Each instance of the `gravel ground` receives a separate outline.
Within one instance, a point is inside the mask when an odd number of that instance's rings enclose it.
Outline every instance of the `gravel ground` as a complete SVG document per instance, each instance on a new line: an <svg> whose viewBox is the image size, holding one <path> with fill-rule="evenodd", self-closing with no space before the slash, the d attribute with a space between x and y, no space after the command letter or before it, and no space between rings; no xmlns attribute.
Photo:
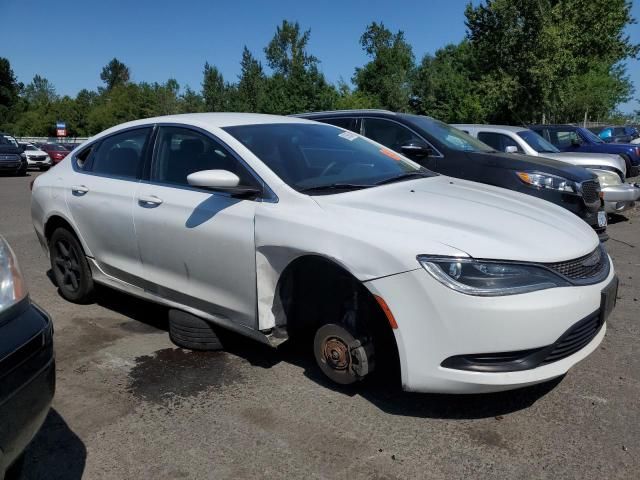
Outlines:
<svg viewBox="0 0 640 480"><path fill-rule="evenodd" d="M103 289L98 304L80 306L63 301L47 276L48 262L38 244L30 221L28 184L37 173L25 178L0 178L0 231L15 248L34 300L48 310L54 319L58 385L53 407L45 425L28 450L27 479L244 478L327 478L374 479L435 478L596 478L640 479L640 314L640 210L635 210L610 225L607 247L613 258L621 281L617 307L608 322L608 332L600 348L558 381L517 391L479 396L456 396L409 394L379 385L361 385L357 388L335 388L320 377L310 357L286 347L274 351L245 339L233 338L226 352L195 353L177 348L168 341L165 309Z"/></svg>

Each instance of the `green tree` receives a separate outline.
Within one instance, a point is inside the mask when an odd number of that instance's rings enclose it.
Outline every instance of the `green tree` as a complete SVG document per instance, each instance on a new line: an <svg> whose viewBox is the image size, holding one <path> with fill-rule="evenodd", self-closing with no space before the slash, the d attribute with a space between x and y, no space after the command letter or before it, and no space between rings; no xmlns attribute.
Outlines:
<svg viewBox="0 0 640 480"><path fill-rule="evenodd" d="M187 86L184 92L180 97L179 102L179 108L181 113L195 113L204 111L204 101L201 95L194 91L191 87Z"/></svg>
<svg viewBox="0 0 640 480"><path fill-rule="evenodd" d="M366 29L360 39L360 43L363 49L372 60L366 64L356 69L353 81L357 87L357 91L376 99L376 104L383 108L387 108L396 111L408 111L410 102L411 86L410 82L415 66L412 48L405 39L403 31L399 31L394 34L381 23L373 22Z"/></svg>
<svg viewBox="0 0 640 480"><path fill-rule="evenodd" d="M412 82L413 90L412 103L417 113L429 115L446 122L482 122L485 118L485 112L481 95L477 92L478 86L473 77L473 59L468 42L463 42L457 45L448 45L436 51L435 55L425 55L416 71Z"/></svg>
<svg viewBox="0 0 640 480"><path fill-rule="evenodd" d="M321 110L333 108L338 97L336 89L328 83L318 67L319 60L307 51L308 44L310 37L310 29L302 32L298 23L289 22L284 20L265 49L267 63L273 71L273 75L266 80L265 87L264 103L261 110L266 113L287 114L312 110Z"/></svg>
<svg viewBox="0 0 640 480"><path fill-rule="evenodd" d="M19 94L22 88L22 84L18 83L8 59L0 57L0 128L4 128L14 118L17 113L17 109L20 101Z"/></svg>
<svg viewBox="0 0 640 480"><path fill-rule="evenodd" d="M260 112L264 95L266 78L261 63L255 59L246 46L243 50L241 64L241 70L237 87L237 93L234 104L234 109L238 111L249 112Z"/></svg>
<svg viewBox="0 0 640 480"><path fill-rule="evenodd" d="M107 90L111 90L115 87L127 84L130 80L130 70L126 65L114 57L102 70L100 76L101 80L105 83Z"/></svg>
<svg viewBox="0 0 640 480"><path fill-rule="evenodd" d="M216 67L211 65L207 62L204 67L204 77L202 87L202 95L204 100L206 111L213 112L228 111L230 87L225 82L223 76Z"/></svg>
<svg viewBox="0 0 640 480"><path fill-rule="evenodd" d="M37 107L51 104L58 99L55 88L49 80L37 74L36 74L31 82L24 89L24 97L28 102Z"/></svg>
<svg viewBox="0 0 640 480"><path fill-rule="evenodd" d="M475 6L469 4L465 11L468 36L474 54L478 87L488 112L488 120L510 122L534 122L552 118L563 118L581 103L586 112L600 110L602 105L615 105L626 99L630 90L629 81L617 65L624 59L637 56L638 48L624 33L625 27L634 21L631 15L631 2L624 0L539 0L535 2L528 0L488 0ZM585 105L584 100L570 97L583 95L575 89L577 85L608 85L614 88L602 89L593 104Z"/></svg>

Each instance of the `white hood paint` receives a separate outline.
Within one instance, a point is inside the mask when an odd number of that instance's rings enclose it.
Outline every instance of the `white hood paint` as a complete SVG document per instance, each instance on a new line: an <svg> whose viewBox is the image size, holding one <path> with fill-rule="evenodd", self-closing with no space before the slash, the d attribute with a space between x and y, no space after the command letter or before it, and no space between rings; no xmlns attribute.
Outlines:
<svg viewBox="0 0 640 480"><path fill-rule="evenodd" d="M297 202L283 201L278 204L263 203L257 210L255 224L259 323L262 330L285 322L279 318L281 309L276 300L277 282L287 265L299 256L316 254L327 257L343 267L362 282L420 268L415 256L422 254L540 262L553 262L573 259L587 254L596 248L599 242L597 235L584 221L565 209L540 199L508 190L444 176L401 182L379 187L330 195L307 196L293 192L278 192L279 196L297 196ZM314 209L309 202L315 202L317 214L309 215Z"/></svg>

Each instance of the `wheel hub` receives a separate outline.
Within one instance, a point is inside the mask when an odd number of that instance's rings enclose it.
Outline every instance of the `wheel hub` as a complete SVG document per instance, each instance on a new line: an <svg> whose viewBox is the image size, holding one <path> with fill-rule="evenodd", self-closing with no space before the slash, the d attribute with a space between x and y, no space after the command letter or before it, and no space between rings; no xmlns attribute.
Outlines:
<svg viewBox="0 0 640 480"><path fill-rule="evenodd" d="M339 338L334 337L325 339L323 351L325 361L328 363L331 368L338 370L344 370L348 368L350 363L350 358L349 347Z"/></svg>

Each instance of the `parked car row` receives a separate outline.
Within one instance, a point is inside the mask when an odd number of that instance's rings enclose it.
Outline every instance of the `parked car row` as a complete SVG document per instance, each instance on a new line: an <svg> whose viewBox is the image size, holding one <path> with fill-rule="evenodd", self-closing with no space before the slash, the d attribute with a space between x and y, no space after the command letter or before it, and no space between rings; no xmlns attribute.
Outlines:
<svg viewBox="0 0 640 480"><path fill-rule="evenodd" d="M629 125L625 126L603 126L590 128L591 131L596 134L603 140L608 143L633 143L637 140L639 140L640 134L637 127Z"/></svg>
<svg viewBox="0 0 640 480"><path fill-rule="evenodd" d="M594 174L582 168L556 160L525 155L515 156L492 147L458 129L428 117L375 110L352 110L337 112L319 112L300 115L300 117L332 124L345 128L370 138L432 170L446 175L496 186L544 199L567 209L586 221L602 238L606 239L607 218L600 200L600 186Z"/></svg>
<svg viewBox="0 0 640 480"><path fill-rule="evenodd" d="M587 168L597 176L604 202L606 213L620 213L633 206L640 197L640 188L631 183L625 183L626 175L626 163L619 155L579 152L561 152L553 145L536 133L523 127L488 125L458 124L453 125L485 143L498 151L550 158L562 161Z"/></svg>
<svg viewBox="0 0 640 480"><path fill-rule="evenodd" d="M380 372L398 370L404 390L461 393L499 391L542 382L562 375L597 348L605 334L607 318L615 305L618 282L611 260L598 236L606 226L597 176L585 168L553 159L500 152L460 130L431 118L380 111L354 111L309 113L296 117L218 113L165 116L125 123L98 134L33 183L32 216L37 237L49 257L54 278L61 295L71 302L90 302L97 283L169 306L170 339L186 349L222 349L219 328L230 329L274 347L285 341L304 343L313 352L320 371L339 384L353 383Z"/></svg>

